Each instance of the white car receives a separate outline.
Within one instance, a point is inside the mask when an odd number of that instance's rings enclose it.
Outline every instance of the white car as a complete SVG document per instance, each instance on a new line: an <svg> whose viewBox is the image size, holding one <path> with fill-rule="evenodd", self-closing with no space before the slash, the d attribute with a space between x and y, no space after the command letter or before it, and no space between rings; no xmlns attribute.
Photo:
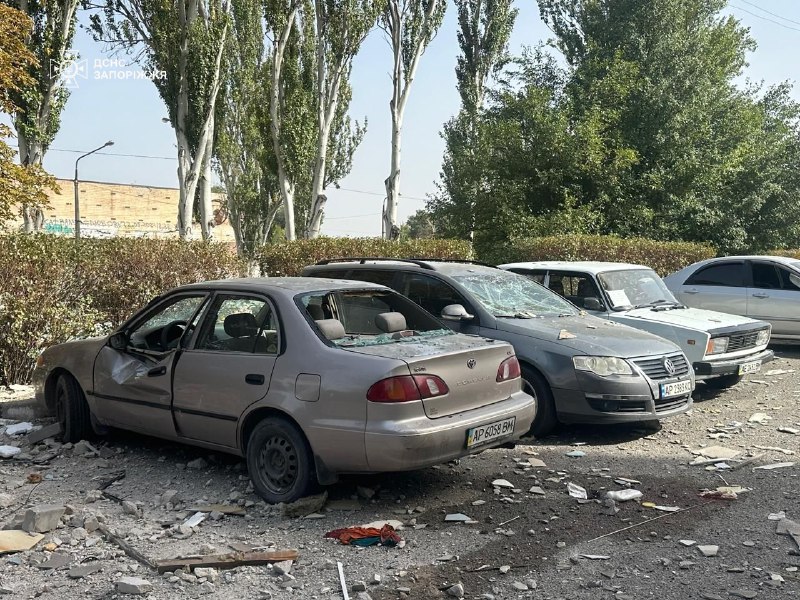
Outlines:
<svg viewBox="0 0 800 600"><path fill-rule="evenodd" d="M712 308L725 312L762 320L772 324L772 340L800 341L800 259L775 256L737 256L710 259L693 264L664 278L666 285L678 299L686 305L698 308Z"/></svg>
<svg viewBox="0 0 800 600"><path fill-rule="evenodd" d="M562 295L579 307L593 314L659 335L676 343L691 361L697 380L703 380L710 386L721 389L735 385L744 375L760 371L761 365L774 359L774 353L766 348L770 340L771 327L768 323L734 315L686 307L675 298L658 275L650 267L621 263L550 261L504 264L501 268L531 277L535 281Z"/></svg>

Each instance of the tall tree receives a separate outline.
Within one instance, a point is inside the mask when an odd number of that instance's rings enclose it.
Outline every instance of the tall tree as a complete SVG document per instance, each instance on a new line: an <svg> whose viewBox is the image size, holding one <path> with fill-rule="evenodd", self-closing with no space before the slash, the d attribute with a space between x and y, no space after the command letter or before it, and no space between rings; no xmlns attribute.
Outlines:
<svg viewBox="0 0 800 600"><path fill-rule="evenodd" d="M32 25L31 19L21 11L0 2L0 111L10 115L16 114L21 108L15 104L15 100L26 93L26 89L32 94L37 88L37 81L32 75L38 62L37 56L31 51L27 44ZM16 164L14 151L5 140L12 136L10 128L5 125L0 125L0 223L12 217L16 206L24 205L29 208L37 208L47 204L46 188L55 189L54 180L42 170L40 164Z"/></svg>
<svg viewBox="0 0 800 600"><path fill-rule="evenodd" d="M68 69L74 58L71 51L76 19L77 0L0 0L3 4L19 9L30 17L31 23L26 40L26 45L37 59L35 63L28 64L28 72L35 84L14 95L14 109L12 116L18 142L20 164L24 166L39 166L60 127L60 117L70 93L61 74L63 69ZM25 202L22 206L25 232L40 229L43 222L42 214L36 205Z"/></svg>
<svg viewBox="0 0 800 600"><path fill-rule="evenodd" d="M235 235L238 254L251 257L257 247L268 241L282 204L274 164L274 157L269 130L269 111L262 100L263 91L270 86L269 56L265 41L262 0L232 0L232 29L225 64L224 83L219 110L218 142L215 150L216 168L225 187L227 211Z"/></svg>
<svg viewBox="0 0 800 600"><path fill-rule="evenodd" d="M315 100L317 116L317 139L310 199L310 210L304 237L313 238L319 235L326 198L324 194L325 187L330 183L329 149L332 130L337 124L340 144L344 144L345 160L351 160L352 153L361 141L365 131L357 122L353 129L346 114L351 95L349 80L353 61L366 37L385 8L387 0L314 0L314 14L316 49L316 71Z"/></svg>
<svg viewBox="0 0 800 600"><path fill-rule="evenodd" d="M391 123L392 121L390 172L385 181L386 196L386 208L383 215L383 229L385 239L395 239L399 234L400 230L397 217L397 209L400 192L401 135L404 115L410 91L421 57L440 27L446 10L445 0L389 0L379 23L386 34L392 51L392 96L390 102Z"/></svg>
<svg viewBox="0 0 800 600"><path fill-rule="evenodd" d="M458 115L445 124L442 135L446 143L445 159L441 175L440 192L430 202L432 210L450 215L447 230L449 235L474 240L478 202L485 197L486 187L482 165L485 156L481 136L481 116L486 96L486 87L489 77L500 70L507 62L507 46L518 11L512 7L513 0L456 0L458 15L458 42L461 52L457 59L456 72L457 86L461 99L461 109Z"/></svg>
<svg viewBox="0 0 800 600"><path fill-rule="evenodd" d="M87 7L101 11L91 15L91 28L95 38L108 44L115 50L126 52L150 74L168 110L170 121L175 131L178 150L178 175L179 185L178 230L182 238L193 237L193 210L200 180L205 182L201 189L200 218L201 231L204 238L210 237L212 222L210 188L211 150L214 144L217 99L222 83L222 61L228 35L230 6L228 0L106 0L102 5L88 3Z"/></svg>

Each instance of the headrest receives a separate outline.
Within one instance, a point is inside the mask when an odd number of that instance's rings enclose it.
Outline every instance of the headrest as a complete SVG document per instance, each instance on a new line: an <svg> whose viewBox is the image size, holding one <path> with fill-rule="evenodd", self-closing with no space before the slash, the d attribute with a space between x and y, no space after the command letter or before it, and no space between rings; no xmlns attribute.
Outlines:
<svg viewBox="0 0 800 600"><path fill-rule="evenodd" d="M255 316L250 313L239 313L226 316L224 320L224 330L227 335L233 338L251 337L258 335L258 326Z"/></svg>
<svg viewBox="0 0 800 600"><path fill-rule="evenodd" d="M375 318L375 324L377 328L386 333L392 333L407 330L407 325L406 320L403 314L398 312L379 313Z"/></svg>
<svg viewBox="0 0 800 600"><path fill-rule="evenodd" d="M323 309L320 305L313 304L309 304L306 309L309 314L313 320L323 320L325 317Z"/></svg>
<svg viewBox="0 0 800 600"><path fill-rule="evenodd" d="M336 340L345 337L346 333L343 324L337 319L322 319L314 321L324 337L329 340Z"/></svg>

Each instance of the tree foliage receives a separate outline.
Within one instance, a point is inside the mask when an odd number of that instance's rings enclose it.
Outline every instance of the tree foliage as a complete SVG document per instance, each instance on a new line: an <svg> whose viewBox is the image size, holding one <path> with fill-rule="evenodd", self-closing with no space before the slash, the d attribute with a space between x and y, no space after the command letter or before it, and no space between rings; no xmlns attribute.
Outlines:
<svg viewBox="0 0 800 600"><path fill-rule="evenodd" d="M31 19L24 13L5 4L0 3L0 111L10 115L18 114L20 107L16 101L31 90L36 90L37 82L31 73L38 63L38 59L26 44L32 25ZM41 207L47 204L46 189L55 189L54 179L43 171L40 164L17 164L15 150L5 141L13 137L10 128L0 124L0 223L12 217L16 208L24 205L30 207Z"/></svg>
<svg viewBox="0 0 800 600"><path fill-rule="evenodd" d="M790 98L787 84L769 88L736 86L754 42L735 18L721 15L725 0L540 0L541 16L555 34L553 44L561 54L565 68L544 48L529 51L506 70L480 120L486 138L487 192L497 227L485 232L481 244L490 248L510 236L562 232L607 233L667 240L710 241L723 252L759 250L800 242L800 191L795 164L800 148L799 109ZM460 133L454 127L444 133L452 138L443 168L443 183L448 182L448 169L458 174ZM445 207L442 221L460 214L440 201L433 209ZM457 196L444 185L446 201Z"/></svg>

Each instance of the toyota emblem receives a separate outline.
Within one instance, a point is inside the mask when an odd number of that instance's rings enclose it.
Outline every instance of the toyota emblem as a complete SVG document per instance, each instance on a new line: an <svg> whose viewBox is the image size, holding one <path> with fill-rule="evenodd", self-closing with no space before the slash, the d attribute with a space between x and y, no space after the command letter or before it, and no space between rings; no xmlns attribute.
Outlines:
<svg viewBox="0 0 800 600"><path fill-rule="evenodd" d="M474 369L477 363L477 362L474 358L470 358L466 363L468 368L470 369Z"/></svg>
<svg viewBox="0 0 800 600"><path fill-rule="evenodd" d="M665 358L663 361L663 365L665 369L669 375L673 375L675 374L677 370L674 364L669 358Z"/></svg>

